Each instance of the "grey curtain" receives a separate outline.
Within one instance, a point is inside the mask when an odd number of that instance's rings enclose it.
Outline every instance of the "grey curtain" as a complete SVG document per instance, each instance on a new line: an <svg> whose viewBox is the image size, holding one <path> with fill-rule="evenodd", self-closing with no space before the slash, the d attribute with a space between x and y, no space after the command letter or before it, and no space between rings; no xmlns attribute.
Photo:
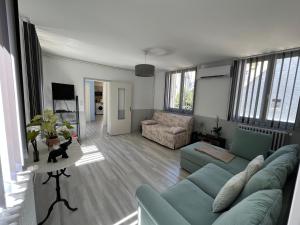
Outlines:
<svg viewBox="0 0 300 225"><path fill-rule="evenodd" d="M32 24L27 22L23 22L24 34L24 45L26 61L26 66L28 85L29 98L30 108L30 118L32 118L36 115L42 113L43 103L43 75L42 58L42 54L40 45L38 37L36 31L35 26Z"/></svg>

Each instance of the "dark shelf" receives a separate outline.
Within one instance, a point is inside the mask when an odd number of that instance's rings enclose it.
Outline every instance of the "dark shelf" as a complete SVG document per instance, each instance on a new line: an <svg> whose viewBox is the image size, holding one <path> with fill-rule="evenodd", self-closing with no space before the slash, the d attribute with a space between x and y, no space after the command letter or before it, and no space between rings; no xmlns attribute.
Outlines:
<svg viewBox="0 0 300 225"><path fill-rule="evenodd" d="M67 100L70 101L74 101L76 106L76 111L63 110L61 111L56 109L55 106L56 101L64 101L62 100L53 100L53 110L55 114L60 114L61 120L66 120L71 124L72 125L76 125L76 131L78 139L79 141L80 139L80 130L79 115L79 111L78 96L76 96L74 100ZM63 118L63 114L75 114L76 116L76 120L73 119L69 120ZM55 125L60 126L64 124L61 122L59 122ZM69 107L66 104L67 108Z"/></svg>
<svg viewBox="0 0 300 225"><path fill-rule="evenodd" d="M55 113L59 114L64 113L62 114L73 113L78 113L75 111L55 111Z"/></svg>

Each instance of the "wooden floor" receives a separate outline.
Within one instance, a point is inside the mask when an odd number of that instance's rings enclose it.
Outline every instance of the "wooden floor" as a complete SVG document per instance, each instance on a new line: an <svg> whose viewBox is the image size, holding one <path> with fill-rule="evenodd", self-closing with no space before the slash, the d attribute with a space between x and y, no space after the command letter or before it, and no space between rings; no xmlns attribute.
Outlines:
<svg viewBox="0 0 300 225"><path fill-rule="evenodd" d="M137 214L136 216L137 205L135 194L136 189L142 184L148 184L158 191L163 191L189 174L180 169L179 160L179 151L170 150L159 145L144 138L139 133L116 136L110 136L105 133L101 127L101 117L98 117L97 122L87 124L87 138L82 143L82 148L84 152L83 159L75 165L67 170L71 177L61 177L61 185L62 197L67 198L72 207L78 207L77 212L71 212L60 203L55 206L51 216L45 224L50 225L131 225L137 224ZM51 180L45 185L40 184L47 178L47 175L37 175L35 181L35 194L36 208L38 221L41 221L46 214L51 202L55 200L55 180Z"/></svg>

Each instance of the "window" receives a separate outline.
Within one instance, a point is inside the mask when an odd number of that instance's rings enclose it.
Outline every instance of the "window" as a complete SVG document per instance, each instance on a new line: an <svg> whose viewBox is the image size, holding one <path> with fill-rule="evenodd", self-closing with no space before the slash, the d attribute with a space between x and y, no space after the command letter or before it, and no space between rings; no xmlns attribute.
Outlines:
<svg viewBox="0 0 300 225"><path fill-rule="evenodd" d="M196 67L191 69L183 70L171 72L166 73L166 78L165 101L165 110L170 111L182 113L192 113L194 108L194 95L195 89L196 71Z"/></svg>
<svg viewBox="0 0 300 225"><path fill-rule="evenodd" d="M235 120L240 122L283 129L288 129L295 126L300 94L300 65L299 67L300 52L296 52L288 52L241 60L235 63L233 71L233 79L231 103L229 114L231 120Z"/></svg>

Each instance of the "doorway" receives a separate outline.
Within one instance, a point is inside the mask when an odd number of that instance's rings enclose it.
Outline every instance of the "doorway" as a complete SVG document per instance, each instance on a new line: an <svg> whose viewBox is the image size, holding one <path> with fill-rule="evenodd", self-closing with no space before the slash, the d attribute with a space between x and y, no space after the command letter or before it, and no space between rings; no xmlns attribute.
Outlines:
<svg viewBox="0 0 300 225"><path fill-rule="evenodd" d="M88 79L84 79L85 101L85 111L86 125L86 129L87 135L90 135L96 133L106 133L107 129L106 130L107 124L107 102L106 100L107 96L106 92L107 88L107 81Z"/></svg>

